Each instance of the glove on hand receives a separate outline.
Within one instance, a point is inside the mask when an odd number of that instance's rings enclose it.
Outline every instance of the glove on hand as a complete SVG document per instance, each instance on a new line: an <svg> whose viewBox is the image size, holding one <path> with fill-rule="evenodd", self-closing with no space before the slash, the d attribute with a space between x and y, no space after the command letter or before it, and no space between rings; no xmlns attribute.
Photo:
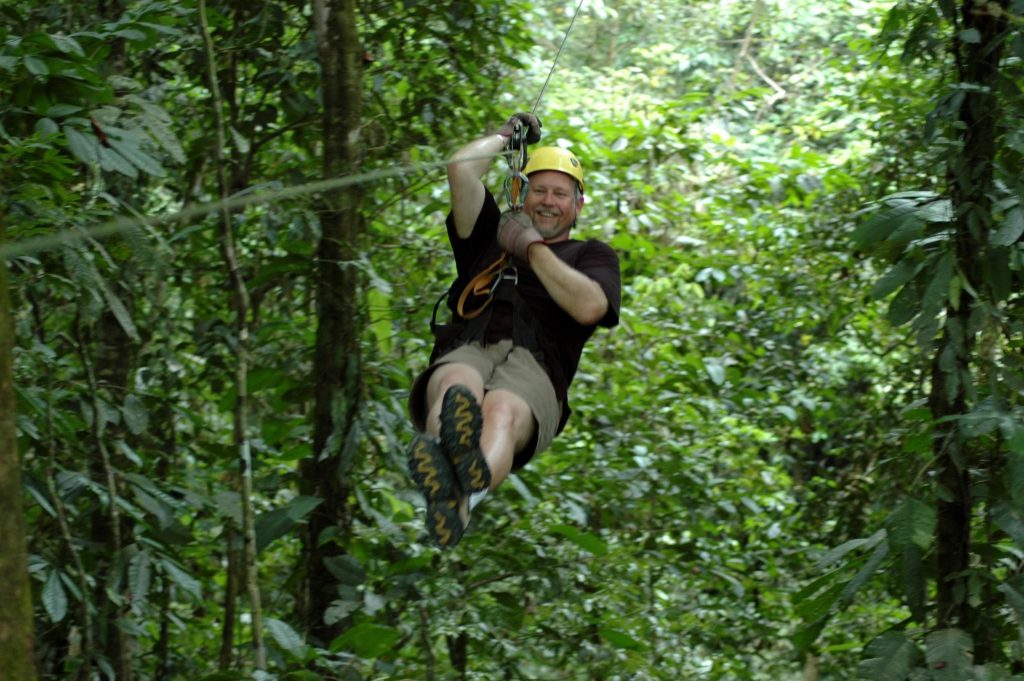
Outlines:
<svg viewBox="0 0 1024 681"><path fill-rule="evenodd" d="M513 127L516 121L521 122L526 129L526 144L533 144L537 142L541 139L541 133L542 123L534 114L526 112L521 112L513 115L503 127L497 133L507 138L511 137L513 133Z"/></svg>
<svg viewBox="0 0 1024 681"><path fill-rule="evenodd" d="M544 239L534 227L530 218L520 211L506 211L500 216L497 234L497 239L499 244L503 249L511 254L529 262L528 253L530 246L536 243L544 243Z"/></svg>

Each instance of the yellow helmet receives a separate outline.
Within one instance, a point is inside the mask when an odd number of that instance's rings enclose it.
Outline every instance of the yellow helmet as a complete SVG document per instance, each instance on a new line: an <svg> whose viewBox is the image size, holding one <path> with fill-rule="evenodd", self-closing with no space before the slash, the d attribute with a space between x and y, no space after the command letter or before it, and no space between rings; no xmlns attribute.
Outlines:
<svg viewBox="0 0 1024 681"><path fill-rule="evenodd" d="M568 150L560 147L547 146L534 149L530 155L526 166L522 172L528 176L532 173L544 170L552 170L562 172L571 176L577 181L580 192L584 193L584 183L582 166L576 156Z"/></svg>

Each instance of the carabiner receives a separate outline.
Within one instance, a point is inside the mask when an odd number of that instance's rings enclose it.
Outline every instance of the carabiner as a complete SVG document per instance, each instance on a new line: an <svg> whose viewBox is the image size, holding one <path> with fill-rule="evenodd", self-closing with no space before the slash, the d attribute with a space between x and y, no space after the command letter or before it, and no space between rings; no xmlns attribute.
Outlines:
<svg viewBox="0 0 1024 681"><path fill-rule="evenodd" d="M528 162L527 144L526 140L527 130L522 121L516 119L513 123L512 133L508 145L510 149L507 159L510 171L504 182L506 200L511 210L522 210L529 182L523 171Z"/></svg>
<svg viewBox="0 0 1024 681"><path fill-rule="evenodd" d="M504 181L504 194L510 210L517 211L522 210L529 187L529 181L526 175L521 172L510 172L506 177Z"/></svg>

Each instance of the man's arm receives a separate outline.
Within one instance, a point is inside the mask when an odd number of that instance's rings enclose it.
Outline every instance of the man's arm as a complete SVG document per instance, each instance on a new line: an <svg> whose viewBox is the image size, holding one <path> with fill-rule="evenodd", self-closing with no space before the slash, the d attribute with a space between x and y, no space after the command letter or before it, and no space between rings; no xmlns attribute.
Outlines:
<svg viewBox="0 0 1024 681"><path fill-rule="evenodd" d="M528 263L554 301L581 325L591 326L597 324L605 315L608 309L608 299L601 287L596 281L562 261L547 245L539 242L530 245L528 252Z"/></svg>
<svg viewBox="0 0 1024 681"><path fill-rule="evenodd" d="M532 144L540 140L542 124L537 117L531 113L515 113L498 132L470 142L455 153L447 168L451 193L452 210L456 231L460 238L465 239L471 235L482 205L485 189L481 180L496 156L502 151L513 133L515 125L525 126L525 143Z"/></svg>
<svg viewBox="0 0 1024 681"><path fill-rule="evenodd" d="M452 209L456 231L459 237L465 239L470 236L482 206L485 188L481 179L493 162L493 158L503 150L506 140L504 136L496 133L470 142L458 150L447 167Z"/></svg>

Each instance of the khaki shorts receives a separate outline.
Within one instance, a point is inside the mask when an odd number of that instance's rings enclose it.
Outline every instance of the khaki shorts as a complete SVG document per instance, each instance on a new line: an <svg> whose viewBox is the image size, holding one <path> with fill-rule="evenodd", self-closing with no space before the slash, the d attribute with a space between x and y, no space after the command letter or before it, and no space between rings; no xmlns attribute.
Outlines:
<svg viewBox="0 0 1024 681"><path fill-rule="evenodd" d="M529 407L534 417L536 428L532 446L528 445L521 451L516 453L513 464L514 469L522 468L534 455L543 451L549 446L557 431L561 413L561 408L548 375L530 352L522 347L514 346L510 339L484 345L474 341L457 348L439 358L415 379L409 397L409 409L412 422L417 429L424 430L429 405L425 404L427 383L434 370L441 365L453 363L465 364L475 369L483 378L485 392L497 389L510 391L523 399Z"/></svg>

